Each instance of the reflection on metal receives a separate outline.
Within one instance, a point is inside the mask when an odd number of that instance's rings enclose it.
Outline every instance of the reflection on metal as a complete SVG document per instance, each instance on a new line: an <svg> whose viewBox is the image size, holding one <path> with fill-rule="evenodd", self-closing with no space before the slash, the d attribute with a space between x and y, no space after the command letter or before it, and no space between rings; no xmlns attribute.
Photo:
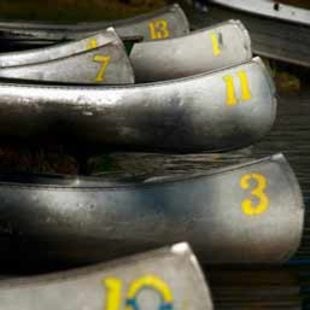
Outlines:
<svg viewBox="0 0 310 310"><path fill-rule="evenodd" d="M14 247L10 250L2 246L1 260L12 262L21 260L41 263L50 259L62 262L79 263L92 262L139 251L183 240L190 242L202 261L214 263L279 263L288 260L298 247L302 234L304 211L301 192L296 179L288 163L281 153L267 158L249 163L212 171L203 175L190 175L148 179L139 183L108 182L98 179L75 178L71 179L51 178L2 178L0 189L1 212L0 225L3 246L6 238L14 240Z"/></svg>
<svg viewBox="0 0 310 310"><path fill-rule="evenodd" d="M47 45L58 41L77 40L111 26L113 26L122 39L131 38L139 38L145 40L154 40L170 38L184 35L189 32L189 25L186 17L179 5L175 4L155 12L124 20L109 22L86 23L62 25L56 24L32 23L22 22L24 23L4 22L0 22L0 41L4 44L15 45L20 47L29 45ZM0 47L5 49L5 46Z"/></svg>
<svg viewBox="0 0 310 310"><path fill-rule="evenodd" d="M134 74L123 44L119 37L112 27L105 31L79 41L32 50L0 54L0 78L6 78L27 79L31 80L79 83L88 83L92 84L96 83L113 84L134 83Z"/></svg>
<svg viewBox="0 0 310 310"><path fill-rule="evenodd" d="M285 20L285 21L299 23L305 25L310 26L310 10L304 9L297 7L279 3L274 1L266 0L257 0L253 1L243 0L209 0L211 2L225 6L235 9L245 11L253 14L257 14L269 17Z"/></svg>
<svg viewBox="0 0 310 310"><path fill-rule="evenodd" d="M187 36L163 41L148 42L135 44L131 53L130 57L134 70L137 82L158 81L181 77L188 76L198 73L214 70L240 64L245 62L251 60L252 56L250 38L247 31L239 21L230 20L230 21L198 31L192 33Z"/></svg>
<svg viewBox="0 0 310 310"><path fill-rule="evenodd" d="M0 294L1 310L50 310L54 309L63 310L74 309L78 310L89 309L96 310L147 309L165 309L212 310L213 308L209 291L207 287L202 273L194 255L186 243L181 243L170 247L133 257L125 258L117 262L105 264L44 276L27 279L0 281Z"/></svg>
<svg viewBox="0 0 310 310"><path fill-rule="evenodd" d="M253 61L221 71L175 80L171 82L113 87L104 86L98 87L93 86L83 87L73 86L33 85L9 83L0 83L0 117L1 123L0 132L1 136L11 136L27 139L51 136L59 141L80 142L94 144L98 147L104 145L116 148L136 149L141 148L153 150L163 149L180 151L217 150L225 150L251 144L265 135L273 124L276 112L275 91L270 76L262 62L258 58Z"/></svg>

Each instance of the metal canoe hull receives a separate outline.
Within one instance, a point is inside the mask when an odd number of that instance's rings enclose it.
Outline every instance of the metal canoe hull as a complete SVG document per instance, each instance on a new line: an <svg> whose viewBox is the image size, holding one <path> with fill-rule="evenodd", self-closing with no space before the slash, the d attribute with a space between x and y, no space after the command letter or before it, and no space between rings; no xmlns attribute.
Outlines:
<svg viewBox="0 0 310 310"><path fill-rule="evenodd" d="M250 13L264 16L277 19L283 20L289 22L310 26L310 12L309 10L280 3L275 3L269 0L265 0L253 1L249 2L246 0L229 0L231 1L223 0L211 0L210 2Z"/></svg>
<svg viewBox="0 0 310 310"><path fill-rule="evenodd" d="M273 124L276 112L275 90L269 74L259 58L250 62L210 74L202 74L187 78L166 82L114 87L105 86L97 87L92 86L84 87L72 86L68 87L4 83L0 83L0 118L1 122L0 135L24 139L44 139L52 137L65 143L90 144L125 149L173 150L185 152L202 150L209 151L232 149L251 144L265 135Z"/></svg>
<svg viewBox="0 0 310 310"><path fill-rule="evenodd" d="M49 47L19 52L15 52L0 54L0 78L55 82L87 84L127 84L134 83L134 73L123 44L115 31L111 28L105 31L79 41L57 45Z"/></svg>
<svg viewBox="0 0 310 310"><path fill-rule="evenodd" d="M310 40L310 29L308 25L288 21L281 19L260 15L255 12L249 13L241 10L237 10L215 3L208 3L208 13L201 13L191 10L186 11L193 28L202 28L212 24L222 22L232 18L241 20L249 31L252 41L253 50L255 54L266 57L310 68L310 52L309 48ZM257 5L256 1L253 1L254 5Z"/></svg>
<svg viewBox="0 0 310 310"><path fill-rule="evenodd" d="M86 23L62 25L52 24L19 22L0 22L0 40L4 49L6 44L12 49L15 45L18 49L28 45L38 46L51 44L60 41L77 40L112 26L114 27L121 38L124 39L136 38L146 40L156 40L182 36L189 33L189 24L183 11L179 5L175 4L152 13L143 15L128 19L112 22Z"/></svg>
<svg viewBox="0 0 310 310"><path fill-rule="evenodd" d="M166 309L182 309L185 304L187 309L198 310L212 310L213 308L209 290L194 255L186 243L173 245L174 246L109 263L75 270L43 276L5 281L0 281L0 301L2 310L15 310L19 309L28 310L51 310L56 308L60 310L74 309L78 310L89 309L110 309L109 305L113 302L122 308L133 303L144 309L154 309L159 306Z"/></svg>
<svg viewBox="0 0 310 310"><path fill-rule="evenodd" d="M0 186L1 214L0 223L3 253L1 253L1 260L7 259L10 263L22 259L24 263L36 261L40 263L49 260L74 263L81 263L98 261L185 240L191 244L201 260L210 263L283 263L294 253L299 245L303 228L304 210L301 192L295 176L283 155L275 155L271 157L241 165L213 171L206 175L150 180L135 184L104 183L83 179L44 181L39 184L34 181L32 183L3 181ZM6 237L10 248L10 240L14 240L10 250L3 245Z"/></svg>
<svg viewBox="0 0 310 310"><path fill-rule="evenodd" d="M247 31L239 21L231 20L226 22L201 30L192 33L186 36L162 41L153 41L138 43L134 45L130 55L130 59L133 66L137 82L148 82L166 80L224 68L240 64L251 60L252 56L250 36Z"/></svg>

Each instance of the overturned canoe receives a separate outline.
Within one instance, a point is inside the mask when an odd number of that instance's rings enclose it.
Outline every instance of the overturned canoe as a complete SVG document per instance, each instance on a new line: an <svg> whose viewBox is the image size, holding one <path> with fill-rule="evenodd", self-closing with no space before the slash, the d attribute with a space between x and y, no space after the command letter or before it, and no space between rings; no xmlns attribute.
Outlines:
<svg viewBox="0 0 310 310"><path fill-rule="evenodd" d="M185 152L203 150L209 151L230 149L251 144L265 135L273 124L276 112L275 90L270 76L262 62L258 58L253 61L221 71L165 82L114 87L108 86L70 86L36 85L9 83L0 83L0 117L1 123L0 132L1 136L25 139L45 139L49 137L67 143L82 144L84 148L86 143L99 147L103 145L115 148L129 149L172 150Z"/></svg>
<svg viewBox="0 0 310 310"><path fill-rule="evenodd" d="M125 258L119 261L50 275L7 281L0 281L0 294L1 310L40 310L44 309L49 310L53 309L64 310L72 309L79 310L89 309L93 310L148 309L179 309L204 310L212 310L213 308L209 290L194 255L186 243L181 243L173 246L133 257Z"/></svg>
<svg viewBox="0 0 310 310"><path fill-rule="evenodd" d="M182 77L232 66L240 64L251 60L252 56L250 36L240 21L231 20L202 30L193 32L186 36L171 39L163 41L153 41L138 43L134 45L130 55L130 59L134 69L136 80L142 82L158 81Z"/></svg>
<svg viewBox="0 0 310 310"><path fill-rule="evenodd" d="M111 26L115 28L117 32L122 39L128 39L133 38L141 40L160 40L184 35L189 33L189 24L183 11L179 5L175 4L155 12L123 20L111 22L82 23L78 24L65 24L61 25L57 24L32 23L22 22L0 22L0 35L1 49L7 46L11 48L15 46L18 48L29 45L38 46L51 44L60 41L75 40L80 39Z"/></svg>
<svg viewBox="0 0 310 310"><path fill-rule="evenodd" d="M46 81L53 82L64 82L86 84L102 83L105 84L124 84L134 83L134 77L133 70L123 44L121 40L112 27L106 30L82 40L38 49L0 54L0 77L17 79Z"/></svg>
<svg viewBox="0 0 310 310"><path fill-rule="evenodd" d="M299 245L303 228L304 209L299 185L288 163L282 155L278 154L264 159L240 165L212 171L207 174L149 179L138 183L105 182L101 179L65 178L2 178L0 185L0 202L1 260L4 267L12 262L25 264L42 263L50 260L60 262L81 263L97 261L184 240L188 241L203 261L214 263L282 263L289 259Z"/></svg>

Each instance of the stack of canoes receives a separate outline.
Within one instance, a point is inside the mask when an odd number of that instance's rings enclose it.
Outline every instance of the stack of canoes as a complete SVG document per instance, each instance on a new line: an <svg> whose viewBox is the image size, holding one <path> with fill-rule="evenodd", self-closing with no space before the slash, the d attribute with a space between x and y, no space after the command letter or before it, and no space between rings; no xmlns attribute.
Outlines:
<svg viewBox="0 0 310 310"><path fill-rule="evenodd" d="M209 264L207 269L212 271L212 265L227 264L280 264L288 261L300 244L304 218L303 200L297 180L288 162L281 153L243 164L211 170L203 174L155 177L135 180L35 175L0 175L0 259L1 273L38 272L93 263L100 265L25 279L1 280L0 285L0 310L79 309L132 310L147 309L213 309L210 293L194 255L183 241L190 242L200 262ZM227 151L250 145L261 139L271 128L276 116L276 93L271 76L261 59L252 57L250 36L240 20L230 20L190 33L186 16L177 4L162 11L109 25L100 23L67 25L0 23L2 40L17 50L0 53L0 137L17 140L41 142L51 137L65 144L72 144L81 149L91 147L141 151L188 152L210 152ZM215 302L225 305L227 297L221 287L214 285ZM148 250L154 250L148 254L121 259L113 263L98 263ZM171 247L153 251L167 245Z"/></svg>

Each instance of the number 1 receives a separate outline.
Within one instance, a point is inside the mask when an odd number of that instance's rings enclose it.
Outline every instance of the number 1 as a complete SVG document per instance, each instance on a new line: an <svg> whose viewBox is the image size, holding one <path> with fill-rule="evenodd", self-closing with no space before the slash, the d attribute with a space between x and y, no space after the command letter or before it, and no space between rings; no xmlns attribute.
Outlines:
<svg viewBox="0 0 310 310"><path fill-rule="evenodd" d="M120 309L121 301L121 294L122 284L121 280L120 280L116 278L108 278L102 281L105 286L107 290L106 299L105 305L103 310L118 310Z"/></svg>
<svg viewBox="0 0 310 310"><path fill-rule="evenodd" d="M216 33L211 33L210 35L213 51L214 56L218 56L222 53L221 52L218 36Z"/></svg>

